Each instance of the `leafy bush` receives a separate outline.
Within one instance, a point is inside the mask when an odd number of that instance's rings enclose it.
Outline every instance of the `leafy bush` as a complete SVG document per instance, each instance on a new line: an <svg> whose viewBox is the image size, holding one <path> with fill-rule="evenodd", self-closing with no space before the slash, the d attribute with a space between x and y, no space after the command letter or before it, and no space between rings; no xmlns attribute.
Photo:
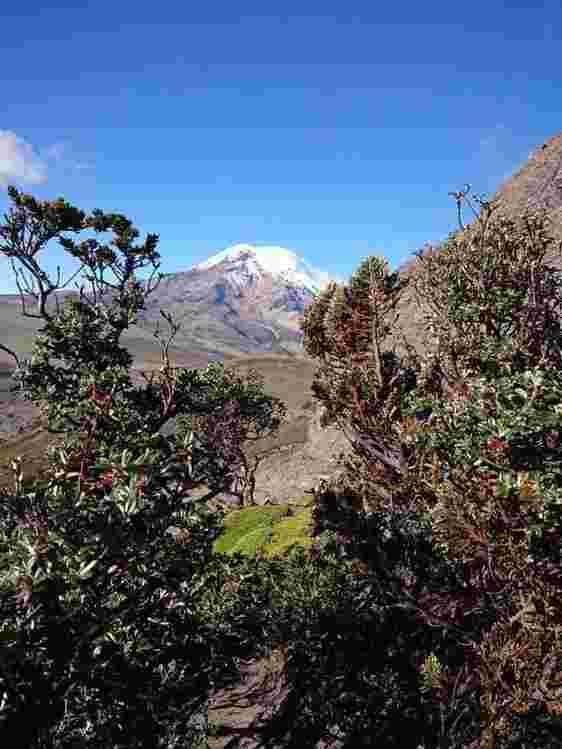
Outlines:
<svg viewBox="0 0 562 749"><path fill-rule="evenodd" d="M205 511L205 500L247 478L240 447L249 436L275 430L284 414L282 403L265 395L257 376L243 380L216 363L201 372L172 370L162 341L162 369L141 389L130 385L130 356L117 343L147 296L133 274L147 260L158 267L157 236L136 247L137 232L124 216L96 211L89 217L62 201L44 204L10 189L15 207L0 230L0 251L22 263L38 282L37 315L47 320L30 362L18 362L18 386L34 400L44 400L50 429L66 432L64 447L50 451L51 467L41 480L24 482L16 462L14 491L0 494L0 727L15 747L189 747L206 732L193 722L205 714L209 689L236 683L239 658L264 655L281 644L289 688L271 721L254 729L264 747L316 747L322 737L343 747L399 745L413 749L555 748L560 737L560 485L560 299L557 275L542 262L549 243L541 216L508 223L485 204L477 224L452 235L440 253L421 257L412 281L430 309L427 331L438 341L437 356L420 358L406 339L404 359L385 344L398 325L395 308L407 281L389 272L383 258L367 258L346 287L330 286L306 311L303 327L306 351L320 361L312 394L353 445L339 472L316 493L313 513L315 544L272 558L212 552L225 523L221 514ZM35 253L54 238L91 270L93 299L70 300L53 316L45 304L54 287L36 263ZM63 234L85 230L114 232L110 246L91 239L76 244ZM105 307L103 271L111 268L118 280ZM162 437L159 427L178 415L177 436ZM189 493L203 483L211 490L198 504Z"/></svg>
<svg viewBox="0 0 562 749"><path fill-rule="evenodd" d="M10 187L13 207L0 231L0 252L19 261L34 276L39 290L25 289L37 299L37 315L46 320L30 362L17 361L16 384L30 399L44 402L50 430L67 433L62 447L49 452L51 467L41 480L24 482L16 461L14 491L2 490L0 500L0 728L12 747L190 747L198 731L192 721L204 712L209 687L235 671L236 656L249 644L239 637L226 638L219 613L200 607L214 540L222 527L221 515L207 512L203 501L230 487L241 469L241 445L252 431L261 434L276 430L285 406L265 394L254 373L245 381L216 363L203 371L172 371L167 353L171 338L162 345L162 365L155 385L153 375L144 389L132 387L128 373L132 357L118 345L120 334L133 323L146 295L133 273L148 261L158 268L157 237L151 234L141 247L133 244L139 233L124 216L96 211L89 217L63 200L42 203ZM53 315L46 308L47 297L56 288L37 264L36 253L54 238L91 271L92 300L80 289L80 300L70 300ZM77 243L63 234L86 229L114 234L110 246L91 238ZM170 417L186 416L176 436L164 437L157 432ZM209 484L210 492L196 505L189 492L200 484ZM112 270L119 283L105 282L103 273ZM114 290L109 305L101 303L109 286ZM167 531L173 526L179 531L174 540Z"/></svg>
<svg viewBox="0 0 562 749"><path fill-rule="evenodd" d="M370 604L410 612L399 628L412 636L403 640L402 660L415 663L420 677L419 690L403 685L416 715L426 709L429 729L411 735L424 738L424 747L500 747L558 745L561 733L561 529L560 442L562 395L559 273L544 263L551 244L544 215L524 216L516 222L496 215L494 206L481 200L482 211L473 225L454 232L438 253L420 253L411 281L389 273L384 258L369 257L354 274L349 287L329 286L306 311L303 326L305 351L321 362L312 389L325 410L325 422L336 422L349 438L353 452L342 460L342 470L316 494L316 534L333 533L343 559L355 559L370 581ZM407 283L412 283L427 314L428 335L437 341L437 353L421 358L403 335L404 357L386 345L398 323L396 304ZM382 679L380 656L373 654L369 665L372 678ZM396 641L396 627L389 618L384 642ZM380 741L397 739L385 728ZM351 705L361 704L355 693Z"/></svg>

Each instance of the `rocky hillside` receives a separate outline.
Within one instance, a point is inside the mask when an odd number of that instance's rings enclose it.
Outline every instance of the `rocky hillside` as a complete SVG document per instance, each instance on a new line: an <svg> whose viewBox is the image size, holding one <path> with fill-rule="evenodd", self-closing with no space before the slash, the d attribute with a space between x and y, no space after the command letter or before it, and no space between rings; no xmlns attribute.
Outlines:
<svg viewBox="0 0 562 749"><path fill-rule="evenodd" d="M525 209L546 208L552 221L553 232L558 239L562 239L562 133L550 138L531 153L528 159L518 171L501 185L493 197L498 201L502 211L511 216L519 214Z"/></svg>
<svg viewBox="0 0 562 749"><path fill-rule="evenodd" d="M527 161L490 196L498 205L498 210L510 217L520 215L525 209L534 210L541 208L546 209L552 222L551 231L555 239L562 240L562 133L550 138L531 152ZM426 347L423 343L426 326L423 320L423 313L410 287L406 292L400 304L401 320L408 338L421 353ZM412 276L417 260L413 257L397 270L405 276ZM553 252L548 258L554 267L561 268L562 264L560 256ZM439 251L437 247L423 249L427 252ZM451 210L455 208L452 201Z"/></svg>

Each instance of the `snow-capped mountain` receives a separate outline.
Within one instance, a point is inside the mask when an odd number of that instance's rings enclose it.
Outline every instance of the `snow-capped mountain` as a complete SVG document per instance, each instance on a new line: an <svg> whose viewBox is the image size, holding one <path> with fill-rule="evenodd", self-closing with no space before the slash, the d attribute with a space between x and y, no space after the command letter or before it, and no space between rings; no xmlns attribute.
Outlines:
<svg viewBox="0 0 562 749"><path fill-rule="evenodd" d="M300 325L305 308L331 280L339 283L343 281L311 266L295 252L281 247L237 244L184 271L164 274L159 283L145 299L145 309L138 312L137 323L143 331L133 326L124 334L124 339L148 341L152 350L154 343L153 334L158 323L162 335L166 337L169 331L160 314L160 310L169 313L181 327L173 339L172 348L177 347L194 355L205 354L219 359L226 354L272 352L303 353ZM3 295L0 304L20 304L20 295ZM103 302L109 305L115 293L108 289ZM60 297L79 293L72 290L61 291Z"/></svg>
<svg viewBox="0 0 562 749"><path fill-rule="evenodd" d="M144 326L160 319L159 308L171 313L175 319L183 324L176 338L177 343L216 352L272 352L291 351L297 353L302 352L302 336L299 326L305 308L331 280L342 281L312 267L295 252L281 247L237 244L216 254L186 271L166 274L156 289L146 300L146 311L138 317Z"/></svg>
<svg viewBox="0 0 562 749"><path fill-rule="evenodd" d="M212 268L222 263L228 263L231 267L232 279L235 283L238 274L240 285L246 285L248 278L259 277L264 271L284 282L294 286L302 286L314 294L318 293L332 280L328 273L313 268L303 259L294 252L286 248L274 246L255 246L247 244L237 244L213 256L208 260L195 266L194 269L202 270Z"/></svg>

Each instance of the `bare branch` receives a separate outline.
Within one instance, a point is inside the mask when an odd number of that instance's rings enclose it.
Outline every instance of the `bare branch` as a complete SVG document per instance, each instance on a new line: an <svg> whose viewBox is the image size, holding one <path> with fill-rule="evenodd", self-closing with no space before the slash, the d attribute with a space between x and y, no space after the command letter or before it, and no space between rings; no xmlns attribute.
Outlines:
<svg viewBox="0 0 562 749"><path fill-rule="evenodd" d="M3 350L14 358L18 367L20 366L20 361L16 353L4 345L0 343L0 350Z"/></svg>

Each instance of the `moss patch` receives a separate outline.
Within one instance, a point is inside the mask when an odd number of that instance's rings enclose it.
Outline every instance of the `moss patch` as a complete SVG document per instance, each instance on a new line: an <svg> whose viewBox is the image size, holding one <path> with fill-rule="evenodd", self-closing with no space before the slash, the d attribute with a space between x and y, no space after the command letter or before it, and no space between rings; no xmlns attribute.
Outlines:
<svg viewBox="0 0 562 749"><path fill-rule="evenodd" d="M265 507L249 507L229 512L224 519L225 528L222 533L215 541L213 547L215 552L229 554L241 553L245 555L254 556L259 549L267 556L282 555L296 544L306 547L312 542L309 533L312 508L293 507L286 505L273 505Z"/></svg>
<svg viewBox="0 0 562 749"><path fill-rule="evenodd" d="M269 557L286 554L292 547L296 546L309 547L312 543L312 539L310 535L310 529L312 513L312 509L308 507L295 511L295 515L286 517L278 521L274 526L270 541L263 549L265 555Z"/></svg>
<svg viewBox="0 0 562 749"><path fill-rule="evenodd" d="M283 516L285 509L280 506L271 506L269 507L249 507L229 512L224 519L225 528L220 536L215 540L213 548L216 552L231 554L238 552L249 555L254 555L256 551L269 541L272 531L272 526L275 520Z"/></svg>

